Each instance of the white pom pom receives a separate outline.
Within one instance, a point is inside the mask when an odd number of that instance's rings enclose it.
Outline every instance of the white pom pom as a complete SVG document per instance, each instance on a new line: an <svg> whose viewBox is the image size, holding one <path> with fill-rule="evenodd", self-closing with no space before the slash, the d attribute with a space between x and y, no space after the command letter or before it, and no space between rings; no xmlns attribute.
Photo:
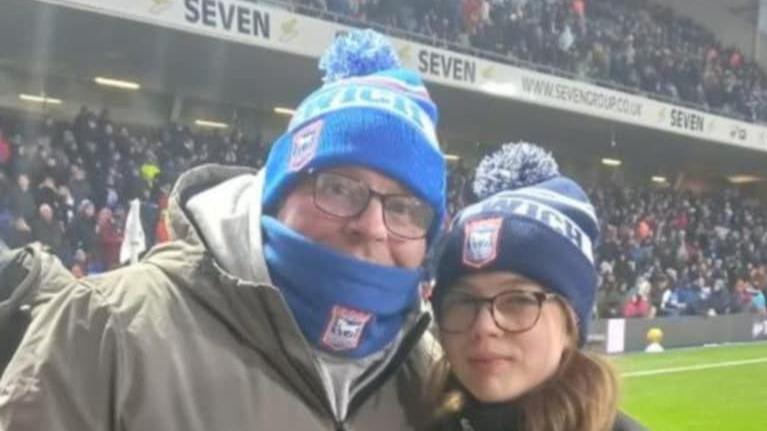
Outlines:
<svg viewBox="0 0 767 431"><path fill-rule="evenodd" d="M502 191L511 190L536 184L560 175L558 170L558 166L551 154L540 147L529 143L522 142L504 144L500 149L484 157L476 169L473 190L478 199L484 199Z"/></svg>
<svg viewBox="0 0 767 431"><path fill-rule="evenodd" d="M347 34L336 39L320 59L319 68L325 72L324 82L328 83L356 76L366 76L381 71L401 67L400 61L389 39L374 30L352 30Z"/></svg>

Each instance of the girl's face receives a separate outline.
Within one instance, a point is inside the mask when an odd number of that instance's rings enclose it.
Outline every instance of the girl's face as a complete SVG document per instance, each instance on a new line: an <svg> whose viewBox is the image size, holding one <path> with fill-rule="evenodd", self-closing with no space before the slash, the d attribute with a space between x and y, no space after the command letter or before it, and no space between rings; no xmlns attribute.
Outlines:
<svg viewBox="0 0 767 431"><path fill-rule="evenodd" d="M544 288L537 283L512 272L491 272L469 275L459 279L444 296L440 313L441 341L452 370L460 382L480 402L501 402L515 399L541 384L555 373L559 365L565 349L575 344L568 322L570 310L559 298L552 295L543 297ZM446 329L460 327L447 320L454 318L467 320L465 310L471 303L480 304L472 299L495 297L500 294L504 295L496 299L493 311L488 302L482 303L473 321L466 330L457 332ZM521 332L513 332L502 329L497 322L508 329L518 328ZM457 307L464 307L463 318ZM522 292L518 294L508 293L514 291Z"/></svg>

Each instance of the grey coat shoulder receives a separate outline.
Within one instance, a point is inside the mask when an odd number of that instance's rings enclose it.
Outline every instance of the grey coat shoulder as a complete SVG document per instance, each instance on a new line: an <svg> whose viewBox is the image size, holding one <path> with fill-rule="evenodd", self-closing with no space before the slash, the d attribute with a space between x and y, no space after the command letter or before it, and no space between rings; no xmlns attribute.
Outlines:
<svg viewBox="0 0 767 431"><path fill-rule="evenodd" d="M613 431L649 431L649 429L645 427L625 413L619 412L613 427Z"/></svg>

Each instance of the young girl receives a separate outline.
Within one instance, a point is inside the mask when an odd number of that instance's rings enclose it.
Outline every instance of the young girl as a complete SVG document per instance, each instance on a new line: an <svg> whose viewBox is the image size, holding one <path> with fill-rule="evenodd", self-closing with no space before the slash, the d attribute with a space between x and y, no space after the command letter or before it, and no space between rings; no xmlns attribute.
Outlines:
<svg viewBox="0 0 767 431"><path fill-rule="evenodd" d="M536 431L594 431L643 429L617 412L618 392L617 375L605 361L581 350L585 342L597 284L592 251L600 232L594 210L582 188L572 180L559 174L556 161L539 147L523 143L505 145L496 153L485 158L478 168L474 186L475 193L482 200L459 213L449 229L439 261L433 303L445 356L433 370L428 396L433 413L432 429L472 431L503 430Z"/></svg>

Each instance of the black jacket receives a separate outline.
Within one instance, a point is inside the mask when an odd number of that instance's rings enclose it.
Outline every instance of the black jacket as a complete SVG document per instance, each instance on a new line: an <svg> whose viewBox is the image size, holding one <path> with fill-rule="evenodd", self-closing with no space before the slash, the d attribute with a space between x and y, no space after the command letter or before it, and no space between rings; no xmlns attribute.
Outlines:
<svg viewBox="0 0 767 431"><path fill-rule="evenodd" d="M490 406L483 406L476 408L468 408L463 414L459 414L449 418L445 421L433 427L430 431L517 431L512 424L516 423L518 418L517 413L513 407L506 405L492 405ZM619 412L611 431L646 431L647 429L624 413Z"/></svg>

